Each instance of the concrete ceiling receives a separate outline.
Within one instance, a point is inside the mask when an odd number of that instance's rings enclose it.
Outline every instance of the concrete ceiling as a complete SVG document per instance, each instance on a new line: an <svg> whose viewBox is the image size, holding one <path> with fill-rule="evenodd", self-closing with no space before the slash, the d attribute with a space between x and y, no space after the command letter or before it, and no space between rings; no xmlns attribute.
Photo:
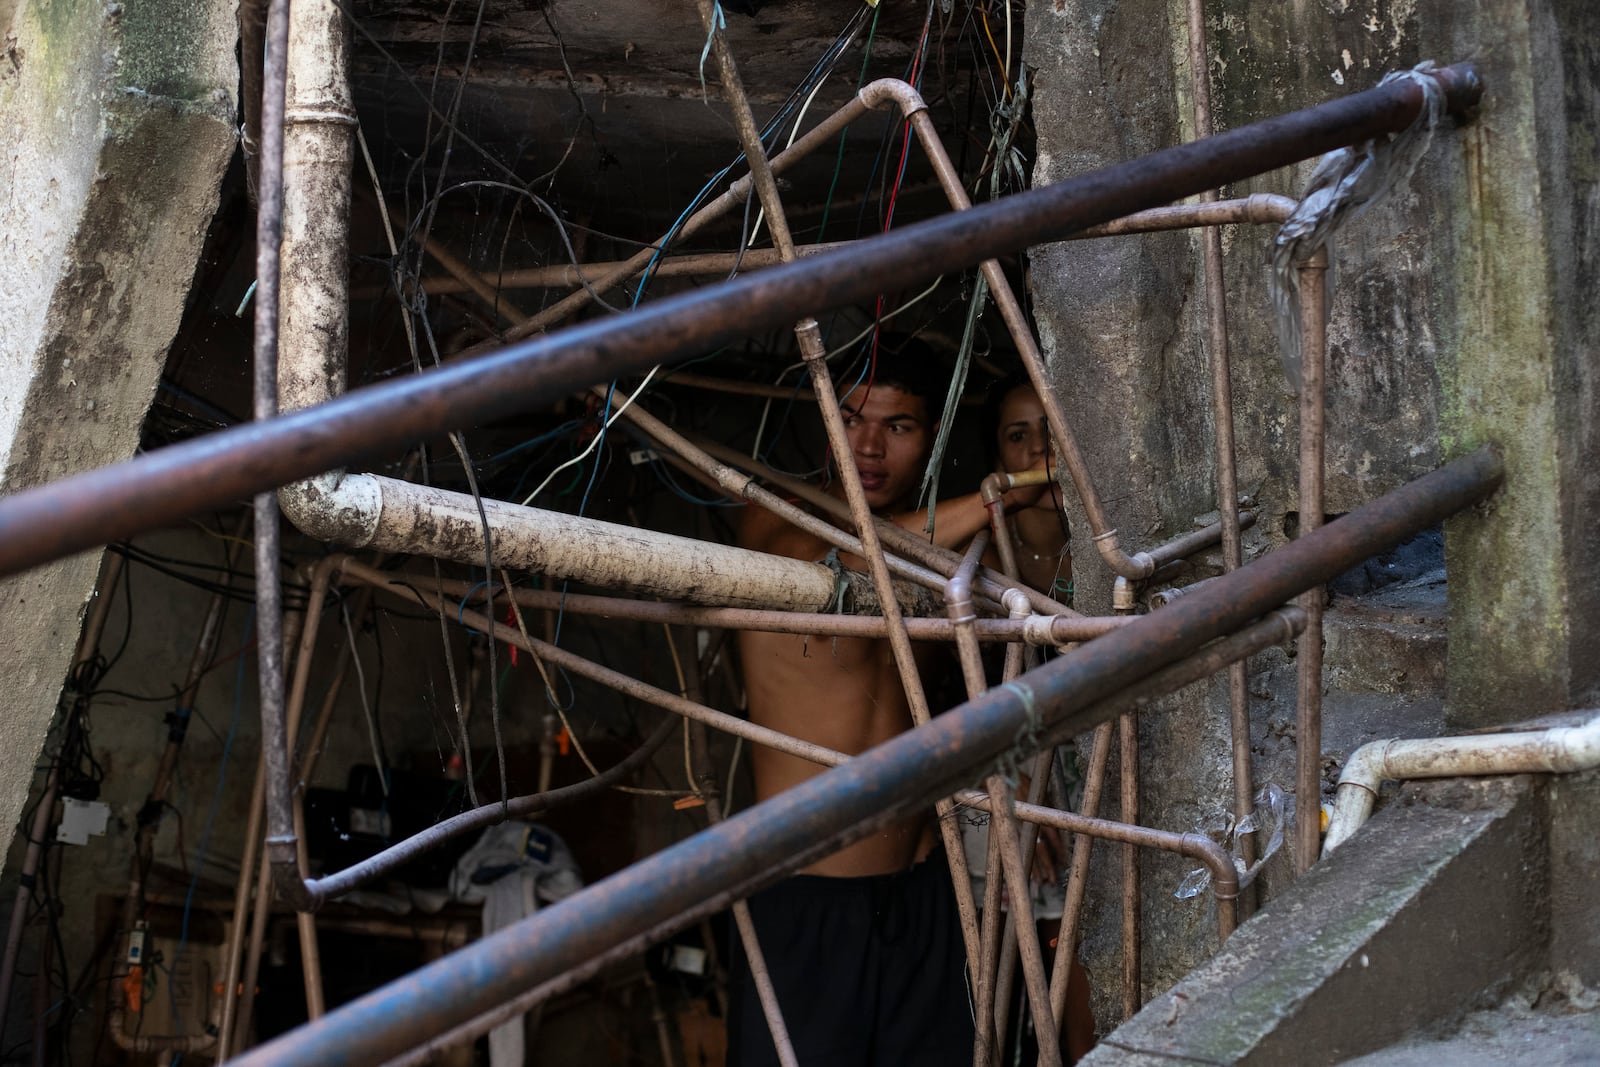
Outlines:
<svg viewBox="0 0 1600 1067"><path fill-rule="evenodd" d="M459 87L458 135L449 153L445 185L479 177L504 180L508 169L569 217L644 240L668 226L705 182L738 156L738 148L713 61L707 61L703 90L699 70L706 39L694 0L482 0L370 0L356 5L355 82L362 122L391 188L434 189L445 159L441 115L451 114ZM873 18L858 0L725 3L727 33L759 122L773 115L852 21L865 14L855 38L809 107L807 127L851 97L863 72L863 49ZM886 0L878 15L865 77L904 76L929 9L921 3ZM956 46L960 27L935 4L932 35L947 34L932 44L925 90L947 121L963 108L969 51ZM848 141L836 194L858 198L869 180L888 119L859 123ZM838 159L827 152L791 174L786 187L797 208L824 201ZM912 166L905 181L926 182L926 167Z"/></svg>

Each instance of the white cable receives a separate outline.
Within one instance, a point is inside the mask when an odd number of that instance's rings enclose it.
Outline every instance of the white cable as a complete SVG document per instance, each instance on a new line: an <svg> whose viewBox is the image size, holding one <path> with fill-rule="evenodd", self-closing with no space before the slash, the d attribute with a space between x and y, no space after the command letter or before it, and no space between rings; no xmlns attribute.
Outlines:
<svg viewBox="0 0 1600 1067"><path fill-rule="evenodd" d="M555 468L534 491L521 502L523 506L528 506L534 498L540 494L560 472L584 460L595 450L609 428L646 389L661 366L654 366L636 391L610 416L601 432L597 433L583 452Z"/></svg>

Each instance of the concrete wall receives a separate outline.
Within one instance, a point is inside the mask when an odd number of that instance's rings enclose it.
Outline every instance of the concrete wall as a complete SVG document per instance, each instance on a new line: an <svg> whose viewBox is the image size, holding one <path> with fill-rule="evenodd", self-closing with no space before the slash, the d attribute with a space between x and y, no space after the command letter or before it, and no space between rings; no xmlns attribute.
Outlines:
<svg viewBox="0 0 1600 1067"><path fill-rule="evenodd" d="M130 456L178 320L233 138L233 5L170 0L125 6L92 0L41 1L4 6L7 55L0 63L0 124L9 134L0 162L0 483L8 493ZM98 553L63 560L0 584L0 653L9 695L0 723L16 757L0 768L0 847L8 843L26 796L33 759L43 743L98 565Z"/></svg>
<svg viewBox="0 0 1600 1067"><path fill-rule="evenodd" d="M1522 0L1324 4L1212 0L1206 5L1216 126L1223 130L1373 86L1384 73L1428 59L1477 62L1488 92L1473 126L1442 129L1414 179L1339 235L1328 359L1327 513L1340 514L1489 439L1506 451L1509 488L1491 507L1448 524L1449 607L1348 614L1337 599L1330 615L1324 757L1329 786L1348 750L1365 737L1434 733L1445 727L1503 722L1593 699L1594 647L1596 536L1584 517L1596 491L1592 457L1595 330L1580 293L1594 273L1597 16L1592 4ZM1145 547L1184 531L1216 506L1203 286L1197 237L1165 234L1036 248L1031 279L1039 331L1063 398L1125 548ZM1185 4L1175 0L1057 0L1028 6L1026 59L1036 70L1037 186L1192 137ZM1297 404L1281 368L1268 314L1263 259L1268 231L1244 226L1223 230L1241 490L1256 497L1262 521L1246 538L1246 557L1292 536L1295 523ZM1175 696L1142 724L1145 767L1141 822L1187 830L1201 811L1228 806L1227 689L1220 683ZM1146 858L1145 995L1156 994L1214 948L1208 914L1171 900L1177 865ZM1266 655L1253 664L1251 689L1256 778L1292 786L1293 707L1284 655ZM1097 979L1102 1030L1117 1022L1116 867L1110 850L1096 866L1098 908L1087 928L1085 955ZM1080 515L1073 534L1080 604L1093 612L1108 608L1111 576L1099 563ZM1224 194L1297 193L1311 163L1226 188ZM1214 571L1214 556L1190 576Z"/></svg>

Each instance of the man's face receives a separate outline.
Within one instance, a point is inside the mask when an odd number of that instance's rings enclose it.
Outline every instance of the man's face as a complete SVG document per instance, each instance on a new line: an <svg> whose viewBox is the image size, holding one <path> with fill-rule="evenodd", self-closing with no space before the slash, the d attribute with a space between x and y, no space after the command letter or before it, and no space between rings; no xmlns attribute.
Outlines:
<svg viewBox="0 0 1600 1067"><path fill-rule="evenodd" d="M929 454L937 425L930 423L925 401L891 385L874 385L868 390L859 390L841 403L852 453L860 473L866 498L873 511L891 510L908 506Z"/></svg>

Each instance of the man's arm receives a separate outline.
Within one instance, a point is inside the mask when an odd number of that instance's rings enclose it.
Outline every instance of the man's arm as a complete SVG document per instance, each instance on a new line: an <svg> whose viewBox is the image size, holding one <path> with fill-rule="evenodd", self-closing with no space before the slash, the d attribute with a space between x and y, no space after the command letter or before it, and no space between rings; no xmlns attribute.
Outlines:
<svg viewBox="0 0 1600 1067"><path fill-rule="evenodd" d="M979 531L989 527L988 510L977 492L940 502L935 506L933 543L946 548L963 549ZM1046 485L1036 485L1007 490L1002 497L1007 513L1030 506L1046 491ZM890 517L896 524L921 536L927 530L927 508Z"/></svg>

